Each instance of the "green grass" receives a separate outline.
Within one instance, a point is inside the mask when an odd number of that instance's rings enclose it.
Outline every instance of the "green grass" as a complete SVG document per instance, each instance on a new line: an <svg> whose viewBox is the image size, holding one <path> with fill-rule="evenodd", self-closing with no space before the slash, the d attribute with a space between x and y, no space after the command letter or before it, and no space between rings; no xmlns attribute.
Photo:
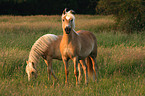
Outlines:
<svg viewBox="0 0 145 96"><path fill-rule="evenodd" d="M47 75L46 66L42 58L37 65L38 74L38 78L28 82L27 77L25 70L26 65L26 61L28 58L29 52L34 42L41 36L48 33L60 35L62 34L61 23L61 16L54 15L52 16L0 16L0 95L47 95L45 96L52 95L67 95L72 96L77 95L86 95L97 96L95 95L104 96L135 96L133 95L141 96L145 96L145 70L144 72L145 66L145 30L139 34L133 33L135 34L126 34L120 31L113 30L114 19L110 16L102 16L80 15L76 15L76 30L88 30L93 32L97 38L98 46L98 52L97 61L98 67L99 83L93 82L90 79L88 85L84 85L84 76L80 85L76 86L75 83L75 77L73 73L73 64L70 60L69 69L70 70L69 77L69 84L67 87L65 84L65 75L63 61L53 60L53 68L57 77L59 78L59 81L54 81L53 77L49 82L47 79Z"/></svg>

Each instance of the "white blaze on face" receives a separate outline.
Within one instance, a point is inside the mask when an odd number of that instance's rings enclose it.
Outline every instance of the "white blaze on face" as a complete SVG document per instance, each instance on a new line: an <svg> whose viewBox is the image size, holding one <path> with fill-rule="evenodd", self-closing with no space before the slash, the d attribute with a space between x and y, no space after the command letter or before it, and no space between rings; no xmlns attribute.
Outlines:
<svg viewBox="0 0 145 96"><path fill-rule="evenodd" d="M66 16L66 19L69 20L71 18L68 16Z"/></svg>
<svg viewBox="0 0 145 96"><path fill-rule="evenodd" d="M72 19L73 19L72 26L71 26L74 30L75 28L75 18L73 14L69 12L65 13L67 14L62 14L62 20L64 18L68 21Z"/></svg>

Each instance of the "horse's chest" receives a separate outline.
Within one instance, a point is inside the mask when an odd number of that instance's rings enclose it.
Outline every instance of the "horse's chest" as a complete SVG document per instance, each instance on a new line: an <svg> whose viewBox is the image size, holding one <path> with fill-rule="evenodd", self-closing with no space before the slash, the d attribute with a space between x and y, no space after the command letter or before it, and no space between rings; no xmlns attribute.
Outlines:
<svg viewBox="0 0 145 96"><path fill-rule="evenodd" d="M73 53L75 53L73 48L67 47L68 48L64 48L63 53L64 56L72 58L70 57L72 57L76 54Z"/></svg>

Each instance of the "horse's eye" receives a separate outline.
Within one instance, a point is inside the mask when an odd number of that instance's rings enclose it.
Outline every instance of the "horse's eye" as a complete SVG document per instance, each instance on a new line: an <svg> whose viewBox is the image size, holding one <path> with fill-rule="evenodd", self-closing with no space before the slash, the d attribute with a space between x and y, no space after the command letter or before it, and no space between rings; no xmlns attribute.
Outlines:
<svg viewBox="0 0 145 96"><path fill-rule="evenodd" d="M64 22L64 18L62 21Z"/></svg>

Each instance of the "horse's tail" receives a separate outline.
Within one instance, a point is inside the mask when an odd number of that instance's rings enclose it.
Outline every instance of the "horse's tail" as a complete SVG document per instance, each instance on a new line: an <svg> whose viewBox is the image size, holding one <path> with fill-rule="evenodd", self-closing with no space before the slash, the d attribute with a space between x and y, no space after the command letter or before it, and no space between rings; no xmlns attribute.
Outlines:
<svg viewBox="0 0 145 96"><path fill-rule="evenodd" d="M95 75L93 69L93 65L90 57L87 57L86 64L87 64L88 76L89 78L94 79L95 77Z"/></svg>

